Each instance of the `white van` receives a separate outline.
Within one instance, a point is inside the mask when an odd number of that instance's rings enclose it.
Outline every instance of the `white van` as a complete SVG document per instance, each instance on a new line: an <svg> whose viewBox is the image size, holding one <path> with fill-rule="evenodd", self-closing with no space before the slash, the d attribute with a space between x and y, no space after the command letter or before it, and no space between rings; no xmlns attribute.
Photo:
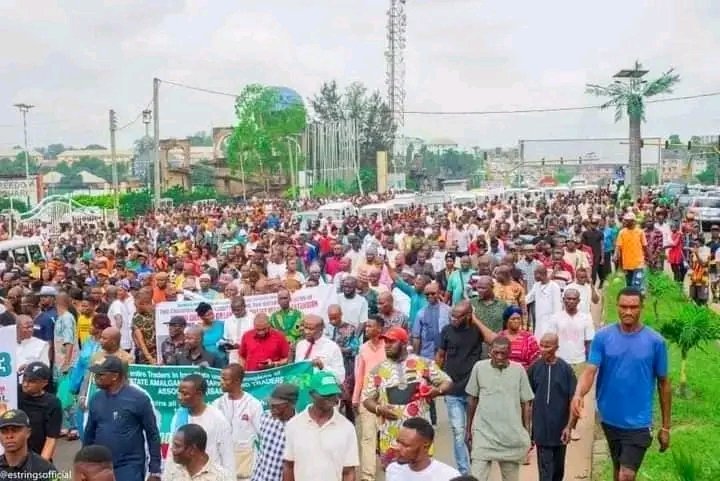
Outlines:
<svg viewBox="0 0 720 481"><path fill-rule="evenodd" d="M377 214L379 218L380 217L384 217L392 214L393 208L392 204L385 202L387 203L377 203L369 204L362 206L359 210L361 215L368 217L373 214Z"/></svg>
<svg viewBox="0 0 720 481"><path fill-rule="evenodd" d="M335 221L344 219L344 218L358 214L358 209L354 204L348 201L343 201L341 202L337 202L329 203L319 207L318 212L322 214L324 218L330 217Z"/></svg>
<svg viewBox="0 0 720 481"><path fill-rule="evenodd" d="M451 196L453 206L463 206L469 204L475 204L477 201L477 196L475 192L469 191L457 191L453 192L450 192L450 198Z"/></svg>
<svg viewBox="0 0 720 481"><path fill-rule="evenodd" d="M437 210L443 207L445 203L449 202L450 198L448 194L444 192L430 192L423 194L420 203L429 210Z"/></svg>
<svg viewBox="0 0 720 481"><path fill-rule="evenodd" d="M27 262L34 261L40 259L46 260L45 253L43 247L43 240L39 237L15 237L8 240L0 241L0 254L7 252L9 256L16 260L19 256L23 256Z"/></svg>

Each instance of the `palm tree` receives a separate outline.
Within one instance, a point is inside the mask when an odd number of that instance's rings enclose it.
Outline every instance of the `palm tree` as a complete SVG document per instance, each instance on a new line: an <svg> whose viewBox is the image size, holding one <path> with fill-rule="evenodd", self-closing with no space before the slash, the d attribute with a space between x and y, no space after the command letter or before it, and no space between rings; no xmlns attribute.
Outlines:
<svg viewBox="0 0 720 481"><path fill-rule="evenodd" d="M702 348L704 344L715 341L720 339L720 322L717 315L707 307L688 302L682 305L676 318L660 326L660 333L670 342L678 346L681 356L679 395L683 398L687 398L689 394L687 387L687 361L689 352L695 349Z"/></svg>
<svg viewBox="0 0 720 481"><path fill-rule="evenodd" d="M606 86L591 84L586 84L586 93L598 96L608 97L608 101L601 105L602 109L615 107L615 122L619 121L625 112L629 120L629 156L631 172L631 191L633 198L637 198L640 193L641 167L641 122L645 120L645 99L654 96L661 94L671 93L673 86L679 82L680 78L672 68L654 80L650 81L642 80L642 75L637 75L630 78L625 82L617 80ZM641 73L642 65L636 60L634 72Z"/></svg>

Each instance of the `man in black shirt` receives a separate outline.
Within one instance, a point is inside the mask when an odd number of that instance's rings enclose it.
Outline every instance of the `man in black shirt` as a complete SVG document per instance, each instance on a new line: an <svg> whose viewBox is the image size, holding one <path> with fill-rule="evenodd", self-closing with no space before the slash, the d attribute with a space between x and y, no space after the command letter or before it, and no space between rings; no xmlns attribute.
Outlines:
<svg viewBox="0 0 720 481"><path fill-rule="evenodd" d="M183 348L177 350L168 360L167 365L189 366L192 365L204 367L223 368L224 364L220 358L212 353L207 351L203 346L203 332L201 328L197 326L193 326L188 328L185 334L185 343Z"/></svg>
<svg viewBox="0 0 720 481"><path fill-rule="evenodd" d="M449 420L453 435L454 454L458 470L463 474L470 474L470 459L465 439L465 432L467 413L467 397L465 393L465 388L471 374L474 365L481 359L483 342L490 343L497 335L473 316L471 304L467 301L462 301L452 308L450 324L446 325L441 331L439 348L436 356L436 362L453 380L452 386L445 396Z"/></svg>
<svg viewBox="0 0 720 481"><path fill-rule="evenodd" d="M28 446L28 441L31 431L30 421L26 413L20 410L10 410L0 415L0 443L6 452L0 458L0 478L17 479L52 479L57 473L56 468L38 454L31 451Z"/></svg>
<svg viewBox="0 0 720 481"><path fill-rule="evenodd" d="M592 216L590 223L590 228L583 232L581 236L581 242L592 250L592 266L591 281L593 286L597 280L599 272L599 269L603 262L603 247L604 233L598 228L600 217Z"/></svg>
<svg viewBox="0 0 720 481"><path fill-rule="evenodd" d="M62 411L61 404L57 397L46 390L52 375L50 368L42 362L31 362L25 368L23 374L22 388L19 394L19 408L25 412L29 418L31 427L29 442L30 450L40 455L48 461L52 461L57 441L60 436L62 424Z"/></svg>

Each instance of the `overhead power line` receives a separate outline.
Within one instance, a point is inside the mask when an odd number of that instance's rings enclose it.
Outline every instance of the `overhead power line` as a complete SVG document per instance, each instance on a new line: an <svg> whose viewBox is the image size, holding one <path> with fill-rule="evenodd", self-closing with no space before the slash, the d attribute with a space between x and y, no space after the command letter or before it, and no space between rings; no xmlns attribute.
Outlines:
<svg viewBox="0 0 720 481"><path fill-rule="evenodd" d="M147 104L144 109L141 110L133 120L121 126L116 129L118 131L122 130L130 126L138 121L142 116L144 111L149 109L151 105L153 100L151 98L150 100Z"/></svg>
<svg viewBox="0 0 720 481"><path fill-rule="evenodd" d="M591 110L601 109L601 105L586 106L552 107L546 108L536 107L516 109L498 110L445 111L406 110L402 113L412 115L496 115L511 114L544 113ZM679 101L718 96L720 96L720 91L690 95L646 100L647 104ZM237 98L237 94L201 87L193 86L178 82L165 80L159 80L163 83L183 88L212 94Z"/></svg>

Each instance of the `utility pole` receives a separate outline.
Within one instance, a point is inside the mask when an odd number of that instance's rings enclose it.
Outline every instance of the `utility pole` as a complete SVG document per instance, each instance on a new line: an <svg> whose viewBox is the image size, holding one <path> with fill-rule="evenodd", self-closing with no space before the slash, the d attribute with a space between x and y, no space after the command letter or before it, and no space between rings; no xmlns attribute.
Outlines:
<svg viewBox="0 0 720 481"><path fill-rule="evenodd" d="M114 208L118 209L119 198L118 200L119 191L117 165L116 150L116 140L117 120L115 111L110 108L109 115L110 140L112 171L113 194L114 198Z"/></svg>
<svg viewBox="0 0 720 481"><path fill-rule="evenodd" d="M149 193L152 187L150 184L150 159L149 152L145 151L145 146L147 142L150 138L149 133L149 125L152 118L152 110L147 109L142 111L142 120L145 126L145 136L142 144L143 148L142 152L144 153L141 166L143 164L142 173L144 178L145 186ZM137 175L137 172L134 174Z"/></svg>
<svg viewBox="0 0 720 481"><path fill-rule="evenodd" d="M154 155L153 159L154 167L154 193L155 207L157 210L160 206L161 194L161 177L159 142L160 129L159 120L159 97L160 79L154 77L153 84L153 109L154 115L153 119L154 123Z"/></svg>
<svg viewBox="0 0 720 481"><path fill-rule="evenodd" d="M25 168L27 203L27 208L30 209L30 195L28 189L30 189L30 184L29 153L28 146L27 123L26 119L28 111L35 106L33 105L22 103L14 104L14 106L18 108L22 115L23 120L24 142L25 164Z"/></svg>

